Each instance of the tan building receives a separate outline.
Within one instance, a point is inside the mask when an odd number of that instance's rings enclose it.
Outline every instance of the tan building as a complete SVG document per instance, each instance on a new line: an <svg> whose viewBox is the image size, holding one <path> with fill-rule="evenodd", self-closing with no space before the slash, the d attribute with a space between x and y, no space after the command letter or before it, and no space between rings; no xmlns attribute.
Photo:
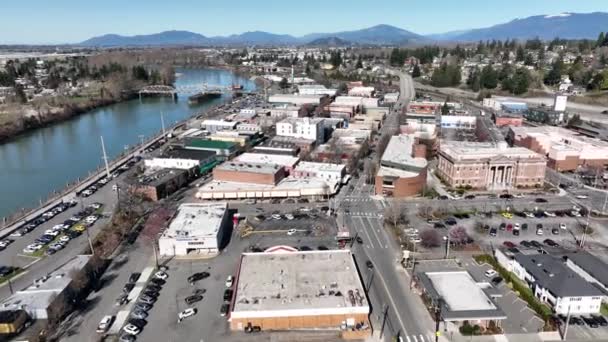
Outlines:
<svg viewBox="0 0 608 342"><path fill-rule="evenodd" d="M285 167L274 164L252 163L237 162L233 161L228 161L214 168L213 173L214 180L220 181L258 184L275 185L279 183L279 181L286 177Z"/></svg>
<svg viewBox="0 0 608 342"><path fill-rule="evenodd" d="M506 190L518 187L529 187L542 185L545 177L546 159L541 155L524 147L517 147L509 148L504 142L497 145L490 143L456 142L452 141L441 141L436 174L452 187L464 187L469 186L476 189L501 190Z"/></svg>
<svg viewBox="0 0 608 342"><path fill-rule="evenodd" d="M243 331L247 326L255 326L265 330L332 329L363 333L362 338L370 332L368 320L370 308L353 256L349 250L307 251L295 251L287 246L260 253L244 253L241 258L229 318L231 330Z"/></svg>
<svg viewBox="0 0 608 342"><path fill-rule="evenodd" d="M392 137L382 157L377 175L375 181L375 193L389 197L403 197L414 196L421 193L426 184L427 174L426 146L418 143L418 139L413 135L399 135Z"/></svg>
<svg viewBox="0 0 608 342"><path fill-rule="evenodd" d="M547 165L552 168L558 171L570 171L575 170L579 166L589 165L598 166L604 166L608 164L608 142L584 136L578 133L564 128L547 126L542 126L538 127L511 127L507 138L515 145L528 148L536 152L547 156Z"/></svg>

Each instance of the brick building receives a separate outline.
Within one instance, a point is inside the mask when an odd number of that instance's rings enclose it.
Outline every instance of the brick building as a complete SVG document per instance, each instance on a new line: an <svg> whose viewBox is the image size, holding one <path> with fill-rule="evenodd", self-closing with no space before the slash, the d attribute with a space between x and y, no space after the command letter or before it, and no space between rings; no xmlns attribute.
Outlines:
<svg viewBox="0 0 608 342"><path fill-rule="evenodd" d="M572 171L581 166L604 166L608 164L608 142L584 136L576 132L564 128L556 127L543 126L539 127L512 127L508 133L507 138L513 145L527 148L547 157L547 166L558 171Z"/></svg>
<svg viewBox="0 0 608 342"><path fill-rule="evenodd" d="M216 167L213 171L213 176L214 180L230 182L250 183L259 184L276 185L281 180L286 177L286 171L284 167L274 164L252 163L237 162L233 161L228 161Z"/></svg>
<svg viewBox="0 0 608 342"><path fill-rule="evenodd" d="M542 185L545 177L546 160L544 156L526 148L520 147L509 148L504 142L498 144L446 141L441 141L436 174L452 187L470 187L475 189L506 190L518 187L529 187Z"/></svg>
<svg viewBox="0 0 608 342"><path fill-rule="evenodd" d="M399 135L392 137L382 157L377 175L375 181L375 193L389 197L403 197L414 196L420 193L426 184L427 171L426 146L419 143L417 138L412 135Z"/></svg>

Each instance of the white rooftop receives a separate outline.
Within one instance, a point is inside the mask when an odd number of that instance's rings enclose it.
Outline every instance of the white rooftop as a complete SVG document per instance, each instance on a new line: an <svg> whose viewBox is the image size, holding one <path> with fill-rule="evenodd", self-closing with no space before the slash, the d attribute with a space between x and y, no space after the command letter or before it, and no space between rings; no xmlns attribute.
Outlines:
<svg viewBox="0 0 608 342"><path fill-rule="evenodd" d="M428 163L425 158L414 158L412 155L414 144L416 140L414 135L406 134L401 134L403 135L392 136L382 157L382 163L392 163L407 166L412 166L420 169L426 167Z"/></svg>
<svg viewBox="0 0 608 342"><path fill-rule="evenodd" d="M208 125L223 126L231 126L229 127L235 126L239 123L237 122L235 122L222 120L206 119L208 120L203 120L201 124L204 126Z"/></svg>
<svg viewBox="0 0 608 342"><path fill-rule="evenodd" d="M315 251L243 253L236 287L234 308L232 318L244 317L295 316L338 313L369 313L369 305L351 253L347 250L331 250L329 251Z"/></svg>
<svg viewBox="0 0 608 342"><path fill-rule="evenodd" d="M495 310L496 307L480 287L473 279L467 271L456 271L454 272L427 272L426 275L431 281L433 286L437 292L445 301L449 307L450 311L470 311Z"/></svg>
<svg viewBox="0 0 608 342"><path fill-rule="evenodd" d="M283 179L276 185L251 183L235 182L213 180L200 187L195 197L204 199L213 198L260 198L283 197L292 197L322 195L330 195L336 193L336 185L330 184L324 180L319 178L296 178L291 176Z"/></svg>
<svg viewBox="0 0 608 342"><path fill-rule="evenodd" d="M289 167L293 167L299 160L300 158L286 155L263 154L261 153L244 153L233 159L233 161L243 163L257 163L270 164L284 166Z"/></svg>
<svg viewBox="0 0 608 342"><path fill-rule="evenodd" d="M509 158L537 158L541 159L544 157L533 151L523 147L508 147L505 143L493 144L495 143L475 142L464 142L441 140L440 145L440 151L457 160L477 159L486 158L493 158L499 156L503 156Z"/></svg>
<svg viewBox="0 0 608 342"><path fill-rule="evenodd" d="M270 164L262 162L256 162L258 163L250 162L243 162L231 160L223 163L216 167L217 170L233 171L244 172L261 173L266 174L276 174L283 165L274 164Z"/></svg>
<svg viewBox="0 0 608 342"><path fill-rule="evenodd" d="M227 203L222 202L218 203L185 203L179 206L177 214L175 215L168 228L163 233L161 238L193 238L216 237L221 227L222 220L227 211Z"/></svg>
<svg viewBox="0 0 608 342"><path fill-rule="evenodd" d="M296 171L319 172L341 172L345 168L345 164L335 164L327 163L313 162L301 161L296 167Z"/></svg>

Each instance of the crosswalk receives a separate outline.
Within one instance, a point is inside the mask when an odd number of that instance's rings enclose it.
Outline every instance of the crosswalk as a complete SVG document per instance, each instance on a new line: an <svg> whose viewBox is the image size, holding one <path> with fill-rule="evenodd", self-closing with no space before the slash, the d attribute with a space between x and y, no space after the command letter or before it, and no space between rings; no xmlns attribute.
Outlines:
<svg viewBox="0 0 608 342"><path fill-rule="evenodd" d="M410 335L401 337L400 335L399 339L399 342L429 342L434 341L434 337L426 336L421 334L419 335Z"/></svg>
<svg viewBox="0 0 608 342"><path fill-rule="evenodd" d="M383 214L382 213L372 212L350 212L349 215L355 217L360 217L379 218L383 218Z"/></svg>

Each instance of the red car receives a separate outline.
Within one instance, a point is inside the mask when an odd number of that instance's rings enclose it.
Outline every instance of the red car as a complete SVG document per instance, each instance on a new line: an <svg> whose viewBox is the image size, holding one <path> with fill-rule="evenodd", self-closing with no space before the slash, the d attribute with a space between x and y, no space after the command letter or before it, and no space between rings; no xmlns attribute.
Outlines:
<svg viewBox="0 0 608 342"><path fill-rule="evenodd" d="M513 230L513 225L511 224L509 224L506 226L506 230L510 232L511 231Z"/></svg>
<svg viewBox="0 0 608 342"><path fill-rule="evenodd" d="M513 243L509 241L504 241L503 244L505 247L510 248L514 248L516 245Z"/></svg>

